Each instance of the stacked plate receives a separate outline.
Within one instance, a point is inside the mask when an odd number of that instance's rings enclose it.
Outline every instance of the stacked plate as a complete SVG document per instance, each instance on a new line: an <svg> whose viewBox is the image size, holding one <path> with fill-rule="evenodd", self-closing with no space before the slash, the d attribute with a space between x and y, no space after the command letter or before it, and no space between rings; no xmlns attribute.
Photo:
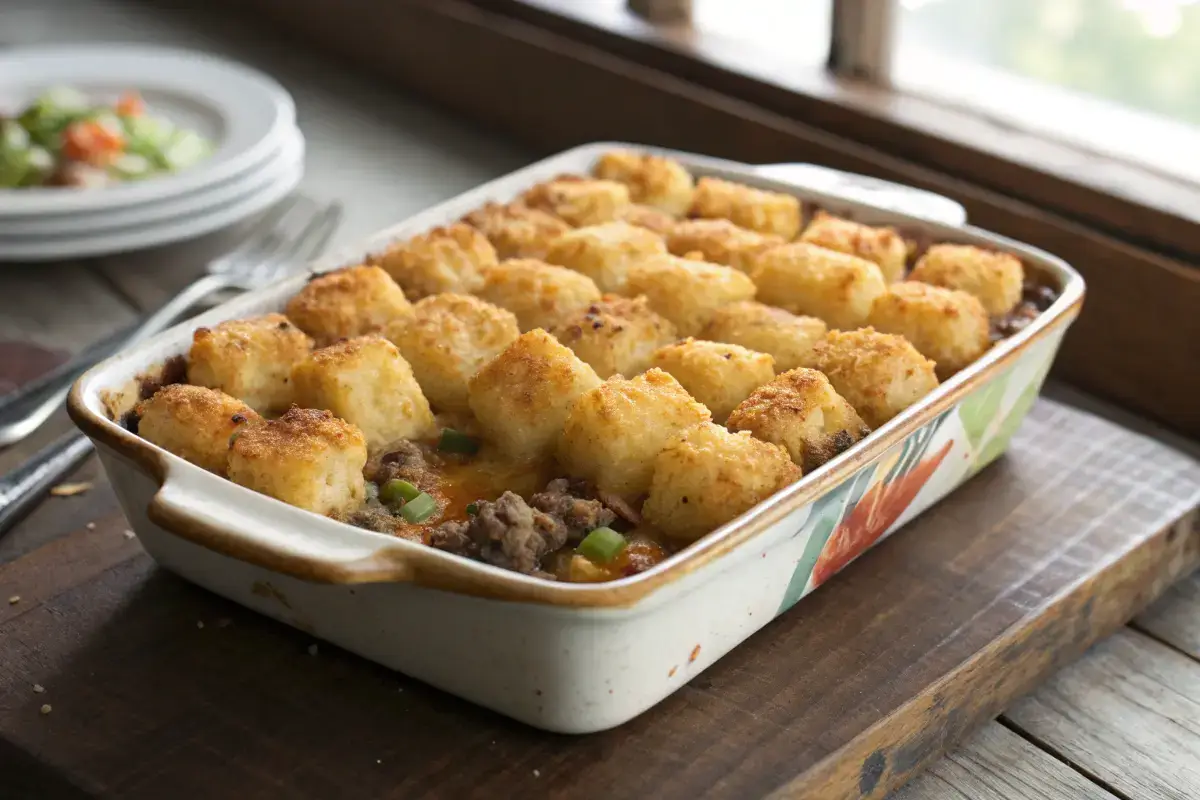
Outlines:
<svg viewBox="0 0 1200 800"><path fill-rule="evenodd" d="M97 188L30 188L0 189L0 261L30 261L102 255L176 242L227 227L269 207L294 190L303 175L304 141L296 125L294 103L285 89L272 79L245 66L191 52L121 45L14 49L0 55L0 118L15 114L51 87L68 87L105 102L125 91L137 91L152 112L180 128L198 133L214 146L210 155L183 170Z"/></svg>

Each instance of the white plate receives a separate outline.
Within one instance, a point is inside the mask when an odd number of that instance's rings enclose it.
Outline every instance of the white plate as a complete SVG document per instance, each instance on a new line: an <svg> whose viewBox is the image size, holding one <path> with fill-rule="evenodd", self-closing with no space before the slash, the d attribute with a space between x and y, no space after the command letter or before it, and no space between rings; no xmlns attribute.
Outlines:
<svg viewBox="0 0 1200 800"><path fill-rule="evenodd" d="M125 208L63 216L45 216L26 219L0 219L0 246L55 237L117 232L121 229L155 224L187 215L207 213L218 207L238 200L272 185L297 168L304 161L305 143L300 130L294 129L285 135L282 146L259 167L211 187L157 203L141 204Z"/></svg>
<svg viewBox="0 0 1200 800"><path fill-rule="evenodd" d="M111 231L75 236L56 236L30 240L0 240L0 261L40 261L97 256L158 246L197 237L234 224L266 209L294 190L302 179L304 171L302 161L283 174L273 183L231 202L222 204L205 214L194 214L171 218L157 224L132 226Z"/></svg>
<svg viewBox="0 0 1200 800"><path fill-rule="evenodd" d="M172 121L203 134L217 145L210 158L177 174L95 190L48 188L0 190L0 217L74 213L156 202L208 187L255 168L280 147L281 137L295 126L295 109L290 95L274 80L252 69L200 53L124 44L13 49L0 55L0 113L14 113L47 88L67 84L89 95L109 98L130 88L141 92L150 107Z"/></svg>

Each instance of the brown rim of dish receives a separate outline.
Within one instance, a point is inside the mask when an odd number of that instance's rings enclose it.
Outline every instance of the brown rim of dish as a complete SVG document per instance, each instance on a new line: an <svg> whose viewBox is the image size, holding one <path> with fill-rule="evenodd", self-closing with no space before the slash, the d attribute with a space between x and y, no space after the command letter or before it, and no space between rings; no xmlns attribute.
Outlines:
<svg viewBox="0 0 1200 800"><path fill-rule="evenodd" d="M196 520L162 502L162 489L170 470L165 458L153 445L85 406L81 389L98 366L78 380L70 392L67 412L79 428L91 438L133 462L160 486L147 510L150 519L166 531L214 551L266 569L308 581L333 584L400 582L478 597L574 608L626 608L723 556L848 478L851 474L989 380L1040 339L1069 324L1077 316L1085 296L1078 283L1074 298L1017 336L1029 337L915 414L899 416L899 422L886 435L852 449L830 470L816 473L815 480L803 480L644 573L607 583L571 584L540 580L490 567L408 541L394 540L367 557L353 562L326 561L291 553L272 545L247 541L235 530L228 530Z"/></svg>

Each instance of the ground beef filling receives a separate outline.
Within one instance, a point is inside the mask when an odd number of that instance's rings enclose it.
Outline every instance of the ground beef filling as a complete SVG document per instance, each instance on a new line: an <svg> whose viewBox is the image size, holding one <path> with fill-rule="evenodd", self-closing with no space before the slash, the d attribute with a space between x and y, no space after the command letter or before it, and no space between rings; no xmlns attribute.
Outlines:
<svg viewBox="0 0 1200 800"><path fill-rule="evenodd" d="M545 491L535 494L528 503L516 493L506 492L494 502L480 501L476 503L476 512L469 520L445 522L430 531L429 543L433 547L480 560L498 567L549 578L554 577L542 570L542 560L568 543L579 541L588 531L612 523L617 515L599 501L586 496L586 486L559 478L548 484Z"/></svg>

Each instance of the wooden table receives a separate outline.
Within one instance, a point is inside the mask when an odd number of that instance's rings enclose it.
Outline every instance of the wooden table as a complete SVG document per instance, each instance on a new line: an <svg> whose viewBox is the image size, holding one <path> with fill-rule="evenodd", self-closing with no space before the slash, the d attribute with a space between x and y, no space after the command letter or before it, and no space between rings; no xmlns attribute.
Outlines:
<svg viewBox="0 0 1200 800"><path fill-rule="evenodd" d="M582 740L541 735L328 647L309 656L310 640L158 571L126 531L109 486L92 461L74 479L95 482L85 495L49 499L0 543L0 798L543 796L751 796L819 791L839 740L856 745L886 734L910 742L910 749L871 752L851 783L869 795L881 777L914 775L931 752L951 751L894 796L902 798L1190 798L1200 796L1200 581L1195 573L1072 664L1057 663L1109 630L1200 557L1195 520L1179 523L1200 497L1200 467L1187 456L1058 402L1037 405L1010 458L994 466L644 717L612 733ZM345 242L534 157L376 85L197 12L171 12L101 0L23 1L0 8L0 43L132 38L202 47L238 57L280 76L296 96L309 148L308 192L347 201ZM34 368L132 322L190 279L225 240L216 236L185 246L92 262L0 269L0 340L34 341L50 352L29 358ZM899 564L917 574L934 568L964 596L986 590L996 598L957 622L954 608L924 609L926 617L889 620L889 613L920 607L914 596L879 597L884 576ZM962 541L967 531L1020 532L1023 552L973 550ZM28 441L0 453L0 469L7 469L70 425L61 414ZM1002 710L991 701L1061 666L1048 681L972 734L975 719ZM944 697L918 713L904 692L945 672ZM1060 511L1073 538L1059 546L1037 534L1048 511ZM835 613L871 635L849 642L820 639ZM827 686L802 684L821 659L845 679ZM850 711L827 731L813 731L813 720L835 704ZM1029 624L1029 609L1044 611L1042 627ZM1062 390L1073 406L1090 402Z"/></svg>

